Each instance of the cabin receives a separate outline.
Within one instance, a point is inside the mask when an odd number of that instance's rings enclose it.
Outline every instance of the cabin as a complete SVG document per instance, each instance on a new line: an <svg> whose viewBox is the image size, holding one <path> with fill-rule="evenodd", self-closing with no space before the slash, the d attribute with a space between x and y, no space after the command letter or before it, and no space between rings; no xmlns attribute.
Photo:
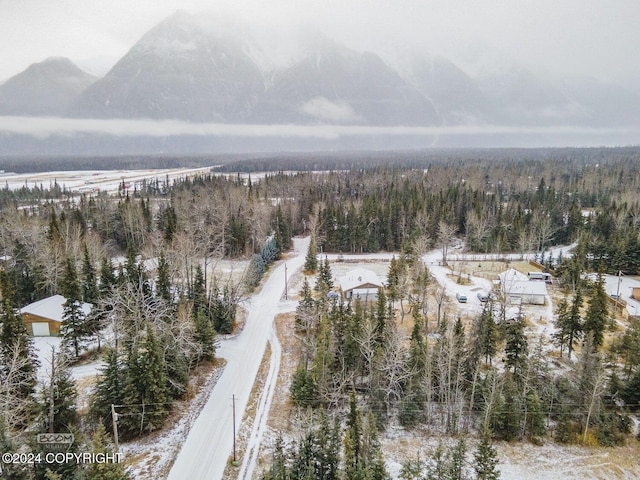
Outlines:
<svg viewBox="0 0 640 480"><path fill-rule="evenodd" d="M348 300L358 298L364 301L377 301L379 290L385 286L375 272L362 268L357 268L350 271L338 280L341 294L343 299Z"/></svg>
<svg viewBox="0 0 640 480"><path fill-rule="evenodd" d="M640 301L640 287L632 287L632 292L631 297L636 300Z"/></svg>
<svg viewBox="0 0 640 480"><path fill-rule="evenodd" d="M33 336L58 336L60 332L60 326L63 320L64 314L64 305L66 298L61 295L55 295L30 304L21 309L20 313L27 328L27 332ZM92 306L93 305L86 303L82 303L81 309L86 316L91 312Z"/></svg>

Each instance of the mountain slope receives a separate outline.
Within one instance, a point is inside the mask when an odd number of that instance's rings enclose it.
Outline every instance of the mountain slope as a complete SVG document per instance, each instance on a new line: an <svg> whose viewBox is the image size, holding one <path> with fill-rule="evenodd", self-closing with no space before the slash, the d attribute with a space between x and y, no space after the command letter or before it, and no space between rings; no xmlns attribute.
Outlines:
<svg viewBox="0 0 640 480"><path fill-rule="evenodd" d="M262 73L253 61L244 53L241 41L226 35L221 35L201 25L196 18L183 12L177 12L143 36L106 76L84 92L72 110L73 114L89 117L154 118L160 119L173 118L194 121L245 121L264 88Z"/></svg>
<svg viewBox="0 0 640 480"><path fill-rule="evenodd" d="M31 65L24 71L7 80L4 84L0 85L0 115L58 115L83 91L97 79L81 70L68 59L60 57L51 57L42 62Z"/></svg>
<svg viewBox="0 0 640 480"><path fill-rule="evenodd" d="M397 67L402 77L406 79L420 91L423 95L431 100L446 123L450 125L484 123L492 117L492 108L488 101L472 78L450 61L440 56L431 57L426 55L409 55Z"/></svg>
<svg viewBox="0 0 640 480"><path fill-rule="evenodd" d="M260 122L317 124L328 123L378 125L435 125L441 123L441 119L432 104L414 87L409 84L373 53L358 53L324 39L321 43L291 66L276 73L271 84L257 108L255 120Z"/></svg>

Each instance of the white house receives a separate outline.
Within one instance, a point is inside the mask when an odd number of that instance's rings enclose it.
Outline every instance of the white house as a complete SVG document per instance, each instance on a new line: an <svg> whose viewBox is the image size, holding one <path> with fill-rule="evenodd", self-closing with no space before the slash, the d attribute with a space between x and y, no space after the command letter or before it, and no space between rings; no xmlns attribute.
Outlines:
<svg viewBox="0 0 640 480"><path fill-rule="evenodd" d="M64 315L64 305L66 298L61 295L55 295L30 304L21 309L20 313L27 327L27 331L34 336L55 336L59 335L60 325L62 323ZM86 316L91 312L92 305L88 303L83 303L80 308Z"/></svg>
<svg viewBox="0 0 640 480"><path fill-rule="evenodd" d="M378 293L379 289L384 287L383 283L373 271L362 268L357 268L348 272L345 276L341 277L338 281L343 298L348 299L359 298L364 301L376 301L378 297Z"/></svg>
<svg viewBox="0 0 640 480"><path fill-rule="evenodd" d="M547 292L546 283L535 280L531 280L525 275L513 269L504 272L499 275L500 279L501 291L509 304L516 305L523 304L544 305Z"/></svg>

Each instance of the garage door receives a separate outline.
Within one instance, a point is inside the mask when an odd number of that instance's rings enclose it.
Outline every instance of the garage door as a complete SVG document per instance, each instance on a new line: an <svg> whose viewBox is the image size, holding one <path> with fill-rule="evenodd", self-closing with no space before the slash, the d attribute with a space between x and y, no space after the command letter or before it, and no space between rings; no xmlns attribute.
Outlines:
<svg viewBox="0 0 640 480"><path fill-rule="evenodd" d="M49 325L48 323L44 322L42 323L32 323L32 331L34 336L50 336Z"/></svg>

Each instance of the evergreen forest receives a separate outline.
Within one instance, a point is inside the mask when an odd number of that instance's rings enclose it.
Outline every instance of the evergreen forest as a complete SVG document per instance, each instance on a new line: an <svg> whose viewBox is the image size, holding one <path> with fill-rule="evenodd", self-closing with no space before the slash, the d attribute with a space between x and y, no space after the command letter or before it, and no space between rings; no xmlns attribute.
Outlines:
<svg viewBox="0 0 640 480"><path fill-rule="evenodd" d="M161 432L178 406L190 402L195 376L216 367L217 337L237 332L243 301L251 296L271 266L290 251L293 236L311 236L294 323L299 356L289 389L291 405L309 420L302 435L279 434L269 467L261 474L264 479L389 479L381 438L390 426L425 431L445 440L425 458L403 460L400 479L498 479L495 443L505 441L615 447L632 441L640 403L640 318L623 316L605 291L604 275L640 276L640 159L634 149L409 153L385 159L383 154L337 157L301 159L298 170L291 156L230 164L221 171L172 181L157 179L114 194L79 195L59 185L0 191L1 305L0 322L0 452L42 454L37 432L73 432L71 451L114 452L114 410L120 442ZM446 267L456 247L467 253L502 256L535 252L537 264L553 276L560 300L554 304L551 345L532 334L526 315L506 316L505 297L493 295L474 319L450 313L446 298L422 258L437 248ZM357 254L393 251L385 285L374 302L339 301L332 267L325 254ZM58 293L65 297L59 347L47 354L47 378L37 378L41 361L19 309ZM45 466L3 465L3 479L125 479L131 476L120 463L101 470L86 465L65 463ZM79 387L69 371L74 365L97 357L105 363L84 405L78 401ZM217 273L216 266L225 261L242 263L243 271L234 278ZM571 244L571 256L551 255L551 247ZM94 306L88 315L81 309L85 302Z"/></svg>

